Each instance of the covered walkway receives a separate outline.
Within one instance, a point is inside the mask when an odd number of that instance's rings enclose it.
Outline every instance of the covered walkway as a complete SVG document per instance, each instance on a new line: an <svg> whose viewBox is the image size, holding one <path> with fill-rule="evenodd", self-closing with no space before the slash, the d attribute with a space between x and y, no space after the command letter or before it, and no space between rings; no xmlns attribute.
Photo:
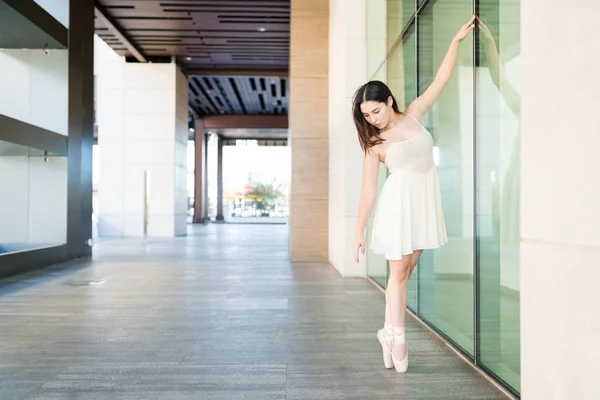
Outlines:
<svg viewBox="0 0 600 400"><path fill-rule="evenodd" d="M194 227L188 237L144 241L136 239L106 240L96 244L93 261L73 262L0 282L0 400L27 399L221 399L225 400L244 399L505 399L503 395L419 323L409 318L407 327L411 366L404 376L383 368L376 331L382 323L384 296L365 279L342 279L327 263L289 263L287 225L210 225Z"/></svg>

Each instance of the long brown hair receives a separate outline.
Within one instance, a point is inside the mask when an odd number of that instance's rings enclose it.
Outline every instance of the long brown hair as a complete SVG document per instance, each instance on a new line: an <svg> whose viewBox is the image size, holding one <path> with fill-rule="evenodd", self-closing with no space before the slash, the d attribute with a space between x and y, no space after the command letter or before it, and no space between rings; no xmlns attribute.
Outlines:
<svg viewBox="0 0 600 400"><path fill-rule="evenodd" d="M364 102L371 101L381 102L387 104L388 99L391 95L393 101L392 108L396 114L400 113L396 100L387 85L380 81L374 80L368 82L357 89L353 97L353 117L362 150L366 153L370 148L379 144L384 141L380 136L379 129L367 122L359 106Z"/></svg>

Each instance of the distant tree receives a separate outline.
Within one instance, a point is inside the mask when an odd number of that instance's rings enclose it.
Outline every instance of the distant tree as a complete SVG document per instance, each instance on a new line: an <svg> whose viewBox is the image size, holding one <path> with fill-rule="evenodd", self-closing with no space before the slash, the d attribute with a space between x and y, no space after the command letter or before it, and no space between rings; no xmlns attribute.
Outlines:
<svg viewBox="0 0 600 400"><path fill-rule="evenodd" d="M267 209L275 205L276 201L283 196L283 192L279 184L273 183L264 183L259 181L255 181L248 185L249 190L246 194L245 197L256 202L258 209Z"/></svg>

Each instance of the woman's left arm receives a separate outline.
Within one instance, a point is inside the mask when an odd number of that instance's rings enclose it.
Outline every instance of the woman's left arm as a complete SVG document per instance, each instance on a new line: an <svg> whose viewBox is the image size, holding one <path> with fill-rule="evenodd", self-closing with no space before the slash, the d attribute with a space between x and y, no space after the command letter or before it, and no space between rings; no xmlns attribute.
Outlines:
<svg viewBox="0 0 600 400"><path fill-rule="evenodd" d="M437 72L435 79L425 91L425 92L412 102L407 109L407 112L421 117L428 111L438 98L451 77L455 66L460 44L473 29L476 16L473 16L468 23L464 25L454 37L448 50Z"/></svg>

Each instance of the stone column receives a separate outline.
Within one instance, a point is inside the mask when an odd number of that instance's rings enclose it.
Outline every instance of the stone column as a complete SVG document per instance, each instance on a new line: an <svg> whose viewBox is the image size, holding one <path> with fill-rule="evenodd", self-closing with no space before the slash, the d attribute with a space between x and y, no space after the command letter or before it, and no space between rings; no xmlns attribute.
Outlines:
<svg viewBox="0 0 600 400"><path fill-rule="evenodd" d="M328 115L329 0L291 0L291 39L289 129L292 163L292 172L290 198L290 256L293 261L310 260L327 260L328 256L329 153Z"/></svg>
<svg viewBox="0 0 600 400"><path fill-rule="evenodd" d="M205 155L206 151L205 144L205 140L204 119L195 119L194 135L195 149L195 157L194 162L195 166L194 203L194 214L193 223L203 223L206 219L205 209L206 197L205 185L206 177L206 159Z"/></svg>
<svg viewBox="0 0 600 400"><path fill-rule="evenodd" d="M101 154L99 192L99 236L122 236L139 237L143 236L144 216L144 172L150 171L148 236L170 236L185 235L187 224L187 191L186 187L188 128L188 95L187 79L176 64L150 64L126 63L106 49L96 56L105 58L97 72L97 105L98 141Z"/></svg>
<svg viewBox="0 0 600 400"><path fill-rule="evenodd" d="M329 125L330 141L329 145L330 165L329 190L330 194L329 211L330 230L329 234L330 252L330 261L342 276L366 276L365 256L361 256L361 262L357 265L353 259L353 250L356 224L358 215L358 206L363 180L363 155L358 139L352 116L352 97L356 89L366 82L366 7L365 0L330 0L330 47L329 58L330 78L329 82L330 94L329 106L330 110Z"/></svg>
<svg viewBox="0 0 600 400"><path fill-rule="evenodd" d="M600 399L600 390L597 379L600 369L600 315L598 311L600 272L600 203L598 150L600 146L600 120L596 117L600 103L600 78L597 72L600 68L600 42L597 36L597 17L600 13L600 3L594 0L580 1L575 8L570 0L558 0L550 4L543 0L521 1L522 104L521 199L521 366L522 399Z"/></svg>
<svg viewBox="0 0 600 400"><path fill-rule="evenodd" d="M218 142L217 165L217 210L216 221L224 221L223 208L224 203L223 194L223 143L223 137L218 136Z"/></svg>

